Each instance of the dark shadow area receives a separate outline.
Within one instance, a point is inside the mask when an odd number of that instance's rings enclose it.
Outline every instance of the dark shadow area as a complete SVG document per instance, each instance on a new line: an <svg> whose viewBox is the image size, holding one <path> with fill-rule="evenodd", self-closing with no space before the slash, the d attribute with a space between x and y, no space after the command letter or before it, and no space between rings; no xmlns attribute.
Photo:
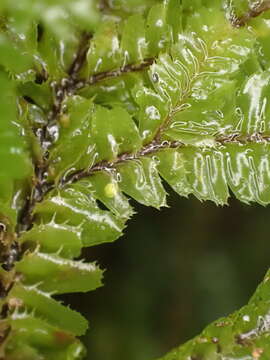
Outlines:
<svg viewBox="0 0 270 360"><path fill-rule="evenodd" d="M270 209L254 205L250 206L245 205L232 198L229 207L217 207L211 202L201 203L194 198L184 199L171 193L168 199L170 207L159 211L134 204L138 213L129 223L124 236L114 243L88 249L84 256L88 259L96 261L107 270L104 275L105 286L89 294L73 295L64 296L64 300L87 317L90 322L90 330L83 340L88 348L88 360L149 360L162 355L173 347L196 335L205 325L221 316L226 315L245 304L263 277L269 265L268 224L270 217Z"/></svg>

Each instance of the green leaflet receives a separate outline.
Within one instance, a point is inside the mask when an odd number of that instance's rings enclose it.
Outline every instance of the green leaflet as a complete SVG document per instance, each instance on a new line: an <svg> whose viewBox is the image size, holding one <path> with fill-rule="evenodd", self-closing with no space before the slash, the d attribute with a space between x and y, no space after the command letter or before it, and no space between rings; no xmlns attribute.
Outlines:
<svg viewBox="0 0 270 360"><path fill-rule="evenodd" d="M42 224L34 226L31 230L24 233L21 237L21 243L24 244L24 247L31 248L39 247L41 251L48 253L58 253L65 258L72 258L80 256L82 245L81 236L82 230L80 226L70 226L66 224L56 224L53 220L47 224Z"/></svg>
<svg viewBox="0 0 270 360"><path fill-rule="evenodd" d="M158 157L160 161L159 166L159 170L164 178L174 189L178 193L183 196L193 194L201 200L211 200L219 204L226 204L229 196L229 187L239 200L246 203L257 202L263 205L267 205L270 201L269 190L270 185L269 158L269 145L263 144L230 144L223 146L213 144L212 148L206 147L199 149L188 147L178 150L165 150L159 153Z"/></svg>
<svg viewBox="0 0 270 360"><path fill-rule="evenodd" d="M39 58L43 66L46 71L54 80L58 80L64 77L67 77L67 70L71 64L73 60L73 55L76 50L78 46L79 41L78 34L74 34L70 39L60 40L54 37L51 29L44 29L41 34L38 45Z"/></svg>
<svg viewBox="0 0 270 360"><path fill-rule="evenodd" d="M1 112L0 135L0 219L1 261L4 266L0 272L2 297L1 304L0 338L6 339L0 350L7 360L82 359L85 350L74 336L84 334L87 328L86 319L54 299L50 295L72 292L85 292L101 286L102 270L95 264L73 259L80 256L83 247L115 241L122 235L126 222L133 214L128 197L148 206L159 208L166 205L166 196L161 177L181 196L195 195L199 200L210 200L221 205L227 204L230 191L241 201L246 203L257 202L263 205L270 204L269 125L269 13L260 11L265 2L258 5L255 1L183 0L148 1L136 0L116 0L101 2L85 0L36 0L11 1L3 0L0 5L0 108ZM267 277L247 306L230 317L211 325L201 335L166 357L171 360L236 359L268 359L270 350L267 341L269 333L268 317L269 287ZM17 240L22 250L21 258L13 264L12 257L16 255Z"/></svg>
<svg viewBox="0 0 270 360"><path fill-rule="evenodd" d="M21 135L23 131L22 127L16 122L16 98L15 85L0 68L0 85L1 89L0 100L0 111L1 115L0 128L0 162L1 166L0 173L0 204L1 210L0 218L5 227L10 227L14 228L16 223L16 218L18 209L13 205L13 197L16 192L16 183L25 181L26 177L31 175L31 166L26 149L26 146Z"/></svg>
<svg viewBox="0 0 270 360"><path fill-rule="evenodd" d="M22 49L15 47L13 43L10 42L10 40L6 34L0 34L0 61L3 66L9 71L16 74L22 74L18 76L24 77L22 73L26 72L27 69L29 78L33 77L33 71L29 70L29 66L31 65L31 57L27 54L22 53ZM17 60L19 56L20 61Z"/></svg>
<svg viewBox="0 0 270 360"><path fill-rule="evenodd" d="M88 77L92 75L119 69L120 73L125 66L143 63L145 59L155 56L170 44L177 38L180 27L181 11L180 4L174 0L170 0L152 8L147 16L147 19L140 14L136 14L129 17L125 20L123 25L118 23L114 20L106 19L101 23L92 41L87 55L88 63Z"/></svg>
<svg viewBox="0 0 270 360"><path fill-rule="evenodd" d="M135 124L127 112L121 108L115 108L112 110L108 110L104 108L98 107L94 113L91 123L91 130L93 141L96 145L97 157L97 161L105 160L110 161L116 160L118 155L125 153L134 153L142 147L142 142Z"/></svg>
<svg viewBox="0 0 270 360"><path fill-rule="evenodd" d="M269 95L270 81L270 71L260 71L260 72L252 74L244 83L240 93L236 98L237 114L237 121L238 121L236 130L242 133L252 134L253 133L269 133L270 129L269 124L267 120L269 118L270 110L268 99Z"/></svg>
<svg viewBox="0 0 270 360"><path fill-rule="evenodd" d="M168 40L169 35L167 30L168 26L166 19L166 6L163 4L157 4L150 9L149 14L147 19L146 32L146 39L149 45L149 52L155 55L159 53L161 49L165 49L168 44Z"/></svg>
<svg viewBox="0 0 270 360"><path fill-rule="evenodd" d="M120 78L119 77L113 78L115 77L110 78L84 88L79 92L81 96L88 98L95 98L95 103L103 105L107 107L115 107L119 106L123 107L132 115L137 109L136 104L132 95L133 87L138 84L142 84L143 80L143 74L133 72L126 75Z"/></svg>
<svg viewBox="0 0 270 360"><path fill-rule="evenodd" d="M52 147L50 154L50 171L53 177L57 178L61 175L65 175L71 167L75 170L78 170L82 168L86 168L92 165L95 159L95 147L91 138L90 125L90 119L92 118L93 110L93 105L92 100L87 100L78 96L67 97L63 106L66 107L66 112L61 115L59 122L60 128L56 130L59 132L59 137Z"/></svg>
<svg viewBox="0 0 270 360"><path fill-rule="evenodd" d="M152 206L158 208L166 205L166 193L162 185L157 169L156 159L145 158L143 159L126 162L125 164L121 164L117 166L117 170L119 175L119 185L122 190L137 201L145 205Z"/></svg>
<svg viewBox="0 0 270 360"><path fill-rule="evenodd" d="M102 23L97 31L93 40L91 43L87 56L88 62L88 69L89 75L100 72L106 71L120 67L121 63L120 48L117 29L117 24L112 21L107 21Z"/></svg>
<svg viewBox="0 0 270 360"><path fill-rule="evenodd" d="M182 10L183 10L183 6L180 1L176 0L169 0L165 1L165 3L166 8L167 6L166 22L169 26L170 38L172 43L177 42L178 38L179 35L182 29L182 19L183 15Z"/></svg>
<svg viewBox="0 0 270 360"><path fill-rule="evenodd" d="M52 29L55 35L59 38L67 39L70 30L74 28L71 26L75 24L86 30L91 31L95 28L99 19L99 15L96 9L96 4L95 0L88 1L84 0L77 1L71 0L64 1L60 0L54 1L53 3L49 0L39 0L35 1L29 0L24 0L19 7L15 0L3 0L0 6L0 10L4 12L5 11L11 12L15 20L15 27L17 32L26 28L31 21L36 20L40 21L47 27Z"/></svg>
<svg viewBox="0 0 270 360"><path fill-rule="evenodd" d="M27 313L14 312L9 318L13 331L8 339L8 344L6 352L6 359L9 360L23 358L31 360L42 359L63 360L70 359L68 360L82 359L86 353L81 343L77 340L68 332L63 331L58 328L51 325L44 320Z"/></svg>
<svg viewBox="0 0 270 360"><path fill-rule="evenodd" d="M18 85L18 90L21 96L27 97L31 99L32 99L33 102L44 111L46 111L46 112L51 108L53 99L52 100L52 95L50 87L49 82L44 82L41 84L30 82L29 81Z"/></svg>
<svg viewBox="0 0 270 360"><path fill-rule="evenodd" d="M13 179L17 179L22 178L29 174L29 162L26 154L24 150L24 144L22 139L20 136L20 130L16 124L16 97L14 84L10 81L5 73L1 71L0 74L0 82L2 90L1 96L0 109L2 116L0 126L0 137L1 141L0 150L1 172Z"/></svg>
<svg viewBox="0 0 270 360"><path fill-rule="evenodd" d="M30 312L34 311L35 317L46 319L50 323L63 329L75 335L83 335L88 327L87 321L78 313L63 305L59 302L55 300L47 293L43 292L36 287L16 285L9 294L8 299L11 307L14 306L16 310L22 309Z"/></svg>
<svg viewBox="0 0 270 360"><path fill-rule="evenodd" d="M83 183L78 183L78 184L68 187L64 190L55 192L55 194L51 194L48 198L36 206L36 215L39 223L49 223L52 221L58 224L67 224L81 230L81 238L83 246L90 246L100 244L104 242L110 242L115 240L120 236L121 236L124 225L123 221L112 214L108 211L101 210L98 206L90 191L85 187Z"/></svg>
<svg viewBox="0 0 270 360"><path fill-rule="evenodd" d="M268 69L269 67L270 56L270 52L267 40L269 37L270 28L269 23L269 14L266 13L263 19L259 18L252 21L252 26L255 32L256 32L257 42L257 57L263 69Z"/></svg>
<svg viewBox="0 0 270 360"><path fill-rule="evenodd" d="M130 218L133 214L132 208L129 204L128 199L125 197L120 189L119 183L119 179L116 174L107 172L99 172L90 177L89 182L92 185L91 188L95 197L103 203L110 210L117 216L121 218ZM89 183L85 186L89 187Z"/></svg>
<svg viewBox="0 0 270 360"><path fill-rule="evenodd" d="M186 360L192 358L199 358L203 360L247 359L252 360L258 358L263 360L269 358L269 303L267 293L269 293L269 272L263 282L259 286L247 305L226 318L221 318L210 325L197 337L176 349L161 359L164 360Z"/></svg>
<svg viewBox="0 0 270 360"><path fill-rule="evenodd" d="M143 139L145 144L149 143L155 136L159 128L167 119L169 115L169 105L168 101L158 94L153 90L146 87L138 86L133 89L134 97L140 108L138 112L140 134Z"/></svg>
<svg viewBox="0 0 270 360"><path fill-rule="evenodd" d="M79 261L75 261L64 259L61 256L37 252L26 254L23 259L16 264L16 270L23 275L23 282L27 285L35 285L40 284L40 288L41 290L55 294L60 294L70 292L84 292L96 289L97 287L101 286L102 271L94 264L90 264Z"/></svg>
<svg viewBox="0 0 270 360"><path fill-rule="evenodd" d="M124 27L121 45L124 56L124 65L128 63L139 63L143 61L147 54L147 45L145 37L144 20L141 15L134 15L129 17ZM134 37L134 33L137 35Z"/></svg>

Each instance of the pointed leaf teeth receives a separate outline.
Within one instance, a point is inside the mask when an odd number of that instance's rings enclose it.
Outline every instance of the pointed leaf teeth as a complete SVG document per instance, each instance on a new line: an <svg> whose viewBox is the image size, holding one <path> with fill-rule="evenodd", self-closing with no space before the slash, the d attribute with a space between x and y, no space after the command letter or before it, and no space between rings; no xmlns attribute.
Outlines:
<svg viewBox="0 0 270 360"><path fill-rule="evenodd" d="M160 161L159 170L166 181L181 195L186 196L190 194L195 194L200 200L211 200L219 204L226 204L229 196L228 187L232 190L237 198L244 202L250 203L255 201L263 205L269 204L270 200L269 194L270 180L268 169L268 164L270 160L268 154L269 145L263 144L252 144L248 145L236 144L228 144L219 150L188 148L184 148L180 150L164 150L158 154Z"/></svg>
<svg viewBox="0 0 270 360"><path fill-rule="evenodd" d="M259 359L263 354L267 357L270 350L268 338L269 338L269 301L265 301L265 296L268 292L269 299L269 272L265 278L264 282L258 287L248 304L229 316L217 320L206 327L201 334L178 348L174 350L160 360L181 360L199 356L205 359L238 359L242 358Z"/></svg>
<svg viewBox="0 0 270 360"><path fill-rule="evenodd" d="M42 253L38 252L39 253L30 253L24 256L22 260L16 264L16 270L23 275L23 283L27 285L33 285L40 282L40 289L46 292L51 292L55 294L58 294L70 292L84 292L93 290L102 285L101 280L103 271L98 268L94 263L84 263L80 261L74 261L62 258L56 255Z"/></svg>
<svg viewBox="0 0 270 360"><path fill-rule="evenodd" d="M162 185L157 169L157 165L155 159L147 158L143 158L135 161L130 161L124 164L117 166L117 170L120 176L119 186L124 192L137 201L145 205L149 205L158 208L162 207L166 205L166 193Z"/></svg>
<svg viewBox="0 0 270 360"><path fill-rule="evenodd" d="M50 294L39 290L37 286L24 286L17 284L19 285L14 286L9 294L8 298L9 306L13 305L18 308L23 308L27 309L27 312L33 311L36 316L47 320L51 324L63 329L74 334L75 335L80 336L84 334L88 327L87 321L80 314L52 298Z"/></svg>
<svg viewBox="0 0 270 360"><path fill-rule="evenodd" d="M31 230L26 232L21 236L20 241L25 245L23 246L34 247L39 246L39 249L44 252L60 254L64 257L73 258L79 256L81 251L82 246L81 235L82 231L80 228L72 226L58 224L52 221L48 224L35 225Z"/></svg>
<svg viewBox="0 0 270 360"><path fill-rule="evenodd" d="M51 325L44 320L36 317L31 314L17 312L12 314L9 319L12 329L9 335L9 340L8 345L6 348L6 356L17 359L17 356L27 356L23 358L34 360L39 359L49 358L53 360L63 359L79 359L84 352L83 347L77 339L70 333L62 330L57 327ZM74 356L74 352L75 348L78 356ZM31 355L35 357L27 357Z"/></svg>
<svg viewBox="0 0 270 360"><path fill-rule="evenodd" d="M118 218L109 212L100 209L97 205L88 182L88 186L84 181L75 184L55 193L50 195L47 200L44 201L36 206L35 212L40 221L49 222L53 215L56 214L55 221L58 223L62 223L67 219L69 219L69 225L74 226L81 226L82 234L81 238L83 246L87 246L100 244L104 242L110 242L115 240L121 236L124 225L123 219Z"/></svg>

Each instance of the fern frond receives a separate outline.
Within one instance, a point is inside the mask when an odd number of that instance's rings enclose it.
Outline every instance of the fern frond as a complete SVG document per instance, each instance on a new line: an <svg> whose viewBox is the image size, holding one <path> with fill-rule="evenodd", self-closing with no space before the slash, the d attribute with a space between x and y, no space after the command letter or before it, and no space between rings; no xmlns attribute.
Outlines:
<svg viewBox="0 0 270 360"><path fill-rule="evenodd" d="M201 334L197 337L169 353L161 359L164 360L211 359L268 359L270 350L269 343L269 271L263 281L259 286L247 305L243 307L238 311L227 317L221 318L217 320L205 328Z"/></svg>
<svg viewBox="0 0 270 360"><path fill-rule="evenodd" d="M104 14L98 14L94 1L38 1L33 6L26 0L31 9L27 15L24 8L15 8L15 1L3 1L0 8L4 15L0 44L7 56L0 56L0 82L7 95L0 104L4 119L0 136L1 171L0 180L1 223L0 238L3 249L1 277L1 351L5 359L81 359L84 353L83 347L75 337L84 334L87 322L78 314L53 299L54 294L91 291L102 285L102 270L94 263L83 262L79 258L82 248L116 240L120 237L133 212L128 197L148 206L159 208L166 205L166 196L161 177L181 196L195 195L201 200L211 200L219 204L226 204L231 190L242 201L248 203L255 201L264 205L270 203L269 124L269 54L266 43L269 25L257 17L248 28L230 18L234 8L231 3L226 5L227 18L220 1L197 0L193 2L170 0L155 4L147 12L148 4L139 1L145 12L123 17L123 13L132 12L132 3L118 0L113 6L103 3ZM270 352L264 342L269 332L268 325L257 324L269 311L260 298L265 292L266 279L248 306L221 325L208 328L203 335L171 355L167 359L218 359L221 352L236 359L239 354L250 354L254 333L258 342L252 350ZM235 327L241 329L239 344L233 344L238 332ZM18 64L11 58L20 53ZM109 7L116 7L109 17ZM17 95L18 117L15 112ZM73 36L67 36L69 30Z"/></svg>

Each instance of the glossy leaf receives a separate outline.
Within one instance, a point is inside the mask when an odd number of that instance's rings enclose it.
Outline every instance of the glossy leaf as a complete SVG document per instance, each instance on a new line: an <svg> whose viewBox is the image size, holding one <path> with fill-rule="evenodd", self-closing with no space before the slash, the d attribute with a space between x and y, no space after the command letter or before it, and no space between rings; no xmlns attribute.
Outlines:
<svg viewBox="0 0 270 360"><path fill-rule="evenodd" d="M161 180L158 173L157 168L156 159L145 158L139 160L129 161L124 164L117 165L117 169L119 176L119 185L122 190L137 201L145 205L151 206L159 208L166 205L166 193L161 183Z"/></svg>
<svg viewBox="0 0 270 360"><path fill-rule="evenodd" d="M142 147L142 143L136 125L128 113L123 108L115 108L111 110L104 108L98 107L94 113L91 126L93 140L96 145L97 156L97 161L104 160L112 161L116 160L118 155L125 153L134 153Z"/></svg>
<svg viewBox="0 0 270 360"><path fill-rule="evenodd" d="M88 327L87 321L77 312L63 305L59 302L55 300L47 293L43 292L36 287L18 285L13 287L12 291L9 294L8 301L11 307L15 307L16 311L21 311L34 312L35 316L36 317L45 319L50 323L63 329L68 332L72 333L75 335L83 335Z"/></svg>
<svg viewBox="0 0 270 360"><path fill-rule="evenodd" d="M95 147L93 142L91 139L90 125L93 112L93 104L91 100L87 100L78 96L71 97L68 97L63 105L66 109L66 113L62 114L59 120L59 124L55 125L57 138L52 147L50 153L50 171L53 177L59 177L59 176L69 172L69 169L78 170L85 167L91 166L96 158L95 153Z"/></svg>
<svg viewBox="0 0 270 360"><path fill-rule="evenodd" d="M66 258L71 258L78 257L80 254L82 246L81 235L82 230L80 226L76 227L65 224L58 224L53 221L47 224L42 224L34 226L31 230L24 233L21 237L21 243L26 247L32 248L38 247L42 251L49 253L57 253Z"/></svg>
<svg viewBox="0 0 270 360"><path fill-rule="evenodd" d="M91 43L87 56L88 62L88 74L92 80L91 76L95 74L99 74L113 70L117 70L121 75L121 72L127 66L143 63L147 59L156 56L170 44L177 39L181 26L181 8L177 0L170 0L160 4L156 5L151 8L148 15L136 14L126 17L123 25L114 20L105 18L98 28ZM124 8L127 9L129 6L125 4Z"/></svg>
<svg viewBox="0 0 270 360"><path fill-rule="evenodd" d="M101 285L102 272L96 264L74 259L80 256L82 248L114 241L121 236L126 222L134 214L129 199L157 208L166 207L166 196L161 177L181 196L193 195L202 200L210 200L219 205L227 204L230 191L242 202L270 204L269 123L269 6L268 1L174 0L118 0L98 2L94 0L21 0L2 0L0 4L0 113L0 172L1 308L0 335L3 340L0 351L7 360L75 360L84 357L84 348L73 336L85 334L87 326L85 319L53 298L53 294L94 290ZM211 325L198 337L166 357L172 360L210 360L269 359L269 284L268 275L247 306L234 314Z"/></svg>
<svg viewBox="0 0 270 360"><path fill-rule="evenodd" d="M118 107L120 106L126 109L130 114L134 114L137 109L136 103L132 95L133 89L137 84L143 84L143 74L136 72L130 72L129 74L125 74L125 76L119 77L111 77L107 78L100 82L86 86L79 91L80 95L90 99L95 98L95 102L106 107L111 108Z"/></svg>
<svg viewBox="0 0 270 360"><path fill-rule="evenodd" d="M108 211L101 210L98 206L89 189L81 184L76 184L49 196L47 200L44 201L36 206L36 214L41 224L51 222L52 220L58 224L63 224L65 221L70 226L76 227L81 230L81 237L83 246L90 246L116 240L121 235L124 226L123 222Z"/></svg>
<svg viewBox="0 0 270 360"><path fill-rule="evenodd" d="M119 40L118 36L117 25L112 21L106 21L101 24L92 41L87 55L88 63L88 69L89 75L101 72L106 71L120 67L121 63L121 56Z"/></svg>
<svg viewBox="0 0 270 360"><path fill-rule="evenodd" d="M107 172L98 172L89 178L89 181L92 186L92 191L94 192L94 196L99 200L113 212L117 216L121 218L127 218L132 217L133 211L127 199L123 194L119 186L119 180L115 174L111 174Z"/></svg>
<svg viewBox="0 0 270 360"><path fill-rule="evenodd" d="M268 319L269 309L269 305L268 296L266 301L265 295L269 290L269 272L262 283L258 288L248 304L228 317L219 319L210 325L197 337L176 349L161 359L164 360L187 360L191 358L199 358L203 360L213 359L214 360L219 359L223 360L228 359L267 359L270 350L268 338L269 336L269 323Z"/></svg>
<svg viewBox="0 0 270 360"><path fill-rule="evenodd" d="M51 28L56 36L60 38L68 39L69 30L72 29L71 24L75 23L75 24L80 26L84 29L92 31L96 26L99 19L99 15L96 8L96 4L95 0L79 0L81 1L69 0L65 1L59 0L52 2L49 0L38 0L33 2L32 0L24 0L18 7L18 3L14 0L2 0L0 10L5 11L10 11L15 19L15 27L17 32L26 28L31 21L36 20L41 21L46 27Z"/></svg>
<svg viewBox="0 0 270 360"><path fill-rule="evenodd" d="M101 286L102 271L94 264L88 264L81 261L75 261L64 259L57 255L49 254L38 252L26 254L21 261L17 263L16 268L23 276L24 280L22 281L27 285L35 285L40 284L40 288L41 290L55 294L60 294L70 292L84 292L96 289L97 287Z"/></svg>
<svg viewBox="0 0 270 360"><path fill-rule="evenodd" d="M161 96L151 89L146 87L139 86L134 88L134 97L140 108L138 113L140 134L146 144L150 142L154 138L158 131L160 127L167 119L169 115L169 103Z"/></svg>
<svg viewBox="0 0 270 360"><path fill-rule="evenodd" d="M2 116L0 126L0 152L1 172L8 175L11 178L15 179L22 178L28 174L29 174L30 166L26 153L24 151L24 145L20 135L20 130L16 124L16 97L14 84L10 81L5 73L0 71L0 83L2 90L1 94L0 109Z"/></svg>
<svg viewBox="0 0 270 360"><path fill-rule="evenodd" d="M129 17L124 27L121 45L124 56L124 65L131 63L139 63L143 61L146 56L147 52L147 45L145 37L145 29L144 20L141 15L134 15Z"/></svg>
<svg viewBox="0 0 270 360"><path fill-rule="evenodd" d="M148 15L147 22L146 39L148 43L150 53L155 55L157 54L168 45L168 35L166 19L166 8L165 4L157 4L151 8Z"/></svg>
<svg viewBox="0 0 270 360"><path fill-rule="evenodd" d="M9 344L6 353L7 353L6 357L8 360L17 359L24 357L30 360L49 358L53 360L61 360L68 359L73 360L82 359L85 351L81 343L77 340L68 332L63 331L58 328L51 325L44 320L27 313L14 312L11 316L9 320L12 326L14 333L10 333ZM17 337L13 335L17 333Z"/></svg>

